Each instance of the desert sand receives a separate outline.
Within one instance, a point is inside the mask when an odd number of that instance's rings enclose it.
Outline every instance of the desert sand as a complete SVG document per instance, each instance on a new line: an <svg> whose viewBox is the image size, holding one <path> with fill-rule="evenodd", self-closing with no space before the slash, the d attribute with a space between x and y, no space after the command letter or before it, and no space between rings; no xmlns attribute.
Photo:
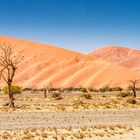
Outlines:
<svg viewBox="0 0 140 140"><path fill-rule="evenodd" d="M121 98L117 96L119 93L110 92L100 93L91 93L91 99L87 99L82 96L85 93L77 92L62 93L60 99L54 98L48 93L45 99L43 92L33 92L29 91L15 96L15 104L16 108L11 109L4 105L7 101L8 97L4 94L0 94L0 139L19 140L53 140L73 140L71 139L80 140L78 139L87 140L92 140L96 139L107 140L119 140L123 139L134 140L139 140L140 132L140 97L138 93L137 104L132 104L127 102L127 98Z"/></svg>
<svg viewBox="0 0 140 140"><path fill-rule="evenodd" d="M102 47L89 53L88 55L94 58L99 58L103 60L104 60L117 64L121 65L133 70L140 71L140 50L136 50L131 48L116 46L105 46L107 47Z"/></svg>
<svg viewBox="0 0 140 140"><path fill-rule="evenodd" d="M0 42L4 42L7 41L15 46L15 48L14 46L15 52L20 51L22 51L22 55L26 58L22 61L21 65L18 69L17 73L15 77L15 83L20 85L23 87L39 88L50 87L93 87L97 88L102 87L107 85L111 87L115 87L118 86L122 87L126 87L128 86L128 82L129 80L138 79L140 78L140 73L139 71L135 71L130 69L131 66L129 64L129 68L124 67L98 58L91 57L87 55L82 54L61 48L43 44L8 37L0 36ZM118 75L119 72L119 77Z"/></svg>
<svg viewBox="0 0 140 140"><path fill-rule="evenodd" d="M82 54L76 52L53 46L9 37L0 36L0 42L8 42L13 45L13 49L15 53L20 52L24 57L24 59L19 67L15 76L14 82L24 89L21 94L14 95L15 108L10 108L7 106L8 96L0 92L0 139L17 140L80 140L78 139L87 140L120 140L124 139L131 140L139 140L140 134L140 95L137 91L137 97L134 101L132 94L128 94L124 99L121 95L121 91L100 92L90 91L89 88L101 88L106 86L113 87L120 87L127 88L129 80L140 79L139 63L138 55L139 57L139 51L131 49L116 47L108 47L106 51L99 53L100 55L96 51L88 55ZM44 98L44 91L40 88L60 88L47 94ZM87 88L86 92L81 90L67 90L68 87L82 87ZM128 59L132 55L132 61ZM109 52L109 56L105 54ZM1 83L2 86L5 83Z"/></svg>

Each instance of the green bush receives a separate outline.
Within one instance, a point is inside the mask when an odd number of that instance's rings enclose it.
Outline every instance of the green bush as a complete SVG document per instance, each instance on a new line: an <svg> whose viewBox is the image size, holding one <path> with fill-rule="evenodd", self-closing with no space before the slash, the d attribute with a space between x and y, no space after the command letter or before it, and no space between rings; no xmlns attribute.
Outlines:
<svg viewBox="0 0 140 140"><path fill-rule="evenodd" d="M129 98L127 101L127 103L134 104L138 103L137 102L134 98Z"/></svg>
<svg viewBox="0 0 140 140"><path fill-rule="evenodd" d="M11 93L14 94L21 94L21 92L22 88L20 86L16 85L12 85L11 88ZM2 89L2 91L5 93L3 94L8 94L8 87L7 86Z"/></svg>
<svg viewBox="0 0 140 140"><path fill-rule="evenodd" d="M123 91L123 88L119 87L116 87L112 88L112 91Z"/></svg>
<svg viewBox="0 0 140 140"><path fill-rule="evenodd" d="M52 98L61 98L61 93L59 92L53 92L51 95Z"/></svg>
<svg viewBox="0 0 140 140"><path fill-rule="evenodd" d="M85 93L80 96L86 99L91 99L92 98L91 94L87 93Z"/></svg>
<svg viewBox="0 0 140 140"><path fill-rule="evenodd" d="M120 97L124 97L123 98L128 96L132 96L132 93L130 92L121 92L116 96Z"/></svg>
<svg viewBox="0 0 140 140"><path fill-rule="evenodd" d="M89 88L88 90L91 92L98 92L100 91L94 88Z"/></svg>
<svg viewBox="0 0 140 140"><path fill-rule="evenodd" d="M67 88L65 88L64 87L63 92L70 92L75 91L75 88L71 87Z"/></svg>
<svg viewBox="0 0 140 140"><path fill-rule="evenodd" d="M110 88L109 86L104 86L104 87L99 89L100 92L104 92L113 91L123 91L123 88L119 87Z"/></svg>
<svg viewBox="0 0 140 140"><path fill-rule="evenodd" d="M22 91L32 91L32 88L23 88Z"/></svg>
<svg viewBox="0 0 140 140"><path fill-rule="evenodd" d="M109 86L105 86L101 88L100 87L99 91L102 92L112 91L112 88L109 88Z"/></svg>
<svg viewBox="0 0 140 140"><path fill-rule="evenodd" d="M86 88L80 88L80 91L84 92L82 93L87 93L88 92Z"/></svg>
<svg viewBox="0 0 140 140"><path fill-rule="evenodd" d="M103 88L99 88L100 93L101 92L105 92L105 89Z"/></svg>

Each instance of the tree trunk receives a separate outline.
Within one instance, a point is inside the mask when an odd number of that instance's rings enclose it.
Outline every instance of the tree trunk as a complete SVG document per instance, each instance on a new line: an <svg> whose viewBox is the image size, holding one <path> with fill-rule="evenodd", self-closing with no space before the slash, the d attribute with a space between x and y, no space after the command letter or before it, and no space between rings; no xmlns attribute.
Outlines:
<svg viewBox="0 0 140 140"><path fill-rule="evenodd" d="M46 88L44 91L44 97L47 98L46 92L47 92Z"/></svg>
<svg viewBox="0 0 140 140"><path fill-rule="evenodd" d="M137 91L133 90L133 95L135 99L136 97L136 92Z"/></svg>
<svg viewBox="0 0 140 140"><path fill-rule="evenodd" d="M9 99L9 106L10 108L14 108L13 96L12 95Z"/></svg>
<svg viewBox="0 0 140 140"><path fill-rule="evenodd" d="M9 100L9 106L10 108L14 108L13 95L11 92L11 84L12 83L8 84L8 88Z"/></svg>

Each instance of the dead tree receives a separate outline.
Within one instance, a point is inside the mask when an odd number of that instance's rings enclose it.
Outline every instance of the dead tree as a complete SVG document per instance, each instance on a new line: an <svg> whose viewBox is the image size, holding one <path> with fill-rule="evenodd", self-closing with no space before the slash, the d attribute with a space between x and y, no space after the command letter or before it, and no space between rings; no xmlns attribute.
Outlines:
<svg viewBox="0 0 140 140"><path fill-rule="evenodd" d="M133 97L136 98L136 86L140 81L140 80L131 80L130 79L129 84L130 82L129 89L132 90L133 94Z"/></svg>
<svg viewBox="0 0 140 140"><path fill-rule="evenodd" d="M44 97L47 98L47 94L50 93L51 93L51 88L47 87L49 86L44 86L43 91Z"/></svg>
<svg viewBox="0 0 140 140"><path fill-rule="evenodd" d="M47 88L43 88L44 97L47 98L47 93L48 89Z"/></svg>
<svg viewBox="0 0 140 140"><path fill-rule="evenodd" d="M9 101L8 105L10 106L8 107L14 108L13 93L12 94L11 89L13 82L13 78L14 80L15 73L18 67L18 66L22 60L23 59L23 55L22 57L19 51L17 55L16 52L13 52L13 48L11 47L13 47L10 43L6 42L0 44L0 78L1 78L6 82L8 90Z"/></svg>

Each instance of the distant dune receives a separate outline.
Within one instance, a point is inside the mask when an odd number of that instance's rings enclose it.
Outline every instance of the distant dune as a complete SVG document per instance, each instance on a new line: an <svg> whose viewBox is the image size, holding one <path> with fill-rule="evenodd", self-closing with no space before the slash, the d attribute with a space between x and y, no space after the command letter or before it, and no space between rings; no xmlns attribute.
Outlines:
<svg viewBox="0 0 140 140"><path fill-rule="evenodd" d="M136 50L128 48L121 47L117 46L108 46L106 47L100 48L90 53L89 52L89 56L97 58L101 58L102 60L106 60L113 63L118 64L119 64L133 70L140 71L140 50Z"/></svg>
<svg viewBox="0 0 140 140"><path fill-rule="evenodd" d="M108 85L112 87L119 86L124 87L128 87L128 80L131 80L140 78L140 72L132 70L122 66L105 61L99 58L98 54L98 50L90 54L89 56L72 51L48 45L17 39L8 37L0 36L0 42L7 41L15 45L15 51L22 50L25 57L24 61L21 64L17 72L15 79L15 83L16 83L25 87L33 87L37 88L52 87L93 87L97 88L102 87ZM127 56L133 58L139 54L137 50L137 54L132 52L136 50L133 50L127 52L128 48L124 49L123 53L121 50L118 53L116 48L116 51L109 52L111 51L105 51L106 57L103 55L105 59L113 62L117 59L117 63L122 64ZM111 60L110 55L116 55L120 54L119 59L112 57L112 61ZM107 53L111 53L109 54L107 56ZM135 54L134 56L130 54ZM128 63L128 58L127 61Z"/></svg>

